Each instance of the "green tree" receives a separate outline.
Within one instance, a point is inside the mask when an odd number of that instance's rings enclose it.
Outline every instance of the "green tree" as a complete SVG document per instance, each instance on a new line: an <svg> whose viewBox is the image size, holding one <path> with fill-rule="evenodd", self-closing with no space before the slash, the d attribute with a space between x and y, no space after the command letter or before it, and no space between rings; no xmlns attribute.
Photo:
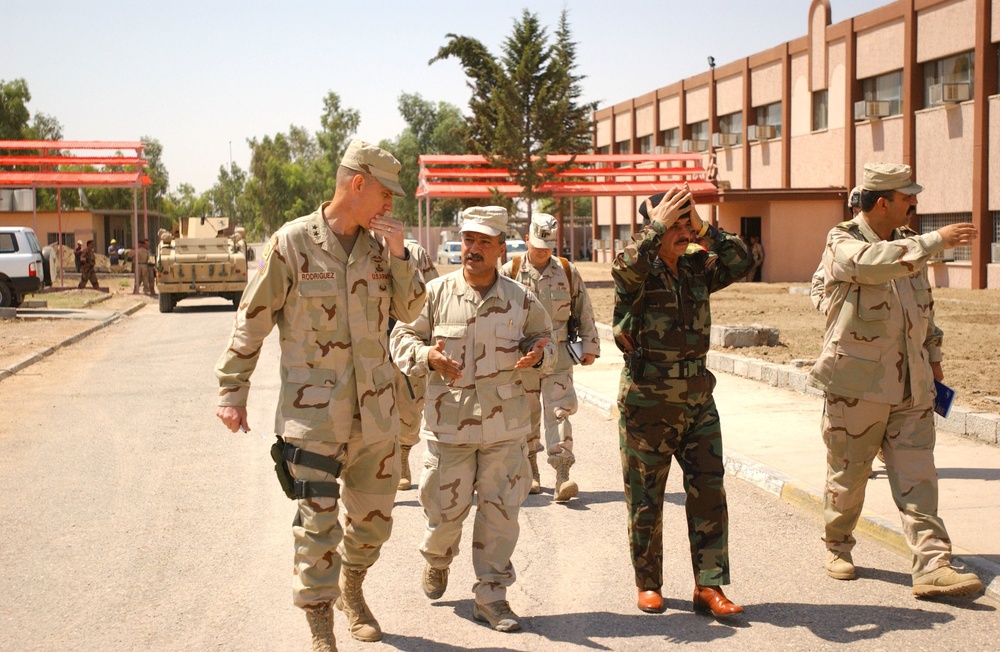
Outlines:
<svg viewBox="0 0 1000 652"><path fill-rule="evenodd" d="M181 183L175 192L168 193L164 200L164 212L173 219L178 220L188 217L200 217L212 214L212 206L210 197L208 192L199 195L193 186L187 183Z"/></svg>
<svg viewBox="0 0 1000 652"><path fill-rule="evenodd" d="M562 12L554 44L550 44L548 34L534 13L524 10L511 35L504 41L501 58L495 58L477 39L448 34L449 41L431 62L451 57L457 57L470 80L468 85L472 88L470 129L471 145L474 150L490 159L493 164L507 169L513 181L522 186L530 218L533 202L547 194L541 191L542 185L573 164L573 159L558 165L548 163L546 157L551 154L578 154L590 147L581 134L590 134L592 105L578 103L582 93L579 85L583 77L575 74L575 45L572 40L566 11Z"/></svg>
<svg viewBox="0 0 1000 652"><path fill-rule="evenodd" d="M468 154L467 143L468 126L458 107L441 101L436 105L417 94L403 94L399 96L399 111L408 125L395 140L384 140L378 145L389 151L401 162L400 183L408 197L394 200L393 215L405 223L413 225L417 224L417 201L414 195L418 184L419 170L419 156L426 154ZM463 208L460 200L435 201L431 208L431 224L452 224L455 214Z"/></svg>
<svg viewBox="0 0 1000 652"><path fill-rule="evenodd" d="M32 98L27 83L22 77L11 81L0 80L0 140L25 140L30 118L30 112L26 106Z"/></svg>

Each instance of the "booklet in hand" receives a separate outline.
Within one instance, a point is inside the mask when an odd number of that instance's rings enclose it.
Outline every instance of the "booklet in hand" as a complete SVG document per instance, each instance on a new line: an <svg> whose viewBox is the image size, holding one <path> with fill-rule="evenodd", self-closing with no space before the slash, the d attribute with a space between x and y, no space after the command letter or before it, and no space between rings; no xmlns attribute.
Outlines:
<svg viewBox="0 0 1000 652"><path fill-rule="evenodd" d="M947 418L951 410L955 395L955 391L951 388L935 379L936 396L933 410L944 418Z"/></svg>

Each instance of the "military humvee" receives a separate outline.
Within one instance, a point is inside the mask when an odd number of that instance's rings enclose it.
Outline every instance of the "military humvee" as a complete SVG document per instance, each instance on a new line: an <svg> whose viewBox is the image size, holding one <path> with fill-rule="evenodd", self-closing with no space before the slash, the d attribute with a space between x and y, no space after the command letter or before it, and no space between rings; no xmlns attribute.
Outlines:
<svg viewBox="0 0 1000 652"><path fill-rule="evenodd" d="M172 312L178 302L187 297L217 296L232 302L234 309L238 306L243 291L247 283L247 262L254 259L253 249L247 247L242 227L232 227L227 217L190 217L182 220L174 232L161 231L156 260L157 280L160 312Z"/></svg>

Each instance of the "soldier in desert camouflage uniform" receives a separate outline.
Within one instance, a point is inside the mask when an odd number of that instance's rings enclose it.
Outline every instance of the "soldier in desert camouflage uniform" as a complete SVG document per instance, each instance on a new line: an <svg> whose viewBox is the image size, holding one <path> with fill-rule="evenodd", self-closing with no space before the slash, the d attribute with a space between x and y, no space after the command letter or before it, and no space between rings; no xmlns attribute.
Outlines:
<svg viewBox="0 0 1000 652"><path fill-rule="evenodd" d="M478 494L471 554L475 573L473 617L500 631L514 631L520 626L506 599L506 588L513 584L516 575L511 560L519 535L518 514L531 486L526 439L530 426L529 409L520 370L535 367L546 374L556 357L549 316L530 290L498 274L496 264L504 249L507 211L500 207L475 207L464 210L462 229L462 269L432 281L428 286L428 302L414 323L398 324L391 337L393 359L407 376L428 374L423 430L427 451L420 483L420 499L427 525L420 550L426 561L423 577L423 592L432 599L440 598L446 589L449 566L458 552L463 522L471 509L474 495Z"/></svg>
<svg viewBox="0 0 1000 652"><path fill-rule="evenodd" d="M729 583L728 526L720 420L712 394L716 379L705 367L711 328L709 295L745 276L754 262L742 240L701 221L692 205L687 187L648 198L640 210L647 224L615 259L612 270L616 291L614 330L616 343L625 354L618 404L620 415L620 445L628 513L628 527L640 609L649 612L662 612L662 517L664 493L672 456L676 457L684 475L688 529L695 584L694 607L721 617L744 611L725 597L720 586ZM710 250L687 253L687 244L703 236Z"/></svg>
<svg viewBox="0 0 1000 652"><path fill-rule="evenodd" d="M415 319L426 300L425 285L402 241L402 224L390 216L393 195L404 195L398 181L399 162L387 152L361 141L352 141L342 160L332 201L322 204L315 212L286 224L271 237L258 263L258 273L247 286L239 306L231 339L216 368L221 387L218 416L231 431L249 430L246 407L250 379L264 340L277 323L281 349L281 389L275 424L280 443L272 453L294 478L283 477L297 501L298 512L292 527L295 543L293 586L294 603L306 611L315 650L335 650L331 603L346 612L352 637L366 641L379 641L382 631L363 598L362 581L391 532L391 513L399 477L399 457L396 446L399 424L394 395L394 371L388 356L387 332L390 317L405 321ZM343 528L338 521L338 497L343 499Z"/></svg>
<svg viewBox="0 0 1000 652"><path fill-rule="evenodd" d="M564 502L577 495L579 486L569 478L569 470L575 461L570 416L577 411L578 403L573 383L573 360L566 346L570 328L580 337L583 353L580 364L591 365L600 354L600 342L590 301L585 285L575 266L564 258L553 257L552 252L556 245L556 219L549 214L538 213L533 215L527 241L528 253L510 260L504 265L500 273L519 282L533 291L550 316L556 343L557 359L550 374L543 377L526 371L523 375L532 409L532 429L528 439L529 460L532 471L532 493L540 493L540 480L536 457L542 426L544 421L545 448L549 463L557 472L554 494L555 501Z"/></svg>
<svg viewBox="0 0 1000 652"><path fill-rule="evenodd" d="M905 537L912 553L913 594L920 596L967 595L982 591L982 582L972 573L957 573L951 566L951 543L942 521L937 515L938 489L933 453L935 438L933 410L935 379L942 380L941 355L942 332L934 324L933 302L925 265L930 257L946 248L969 244L976 236L976 228L970 223L953 224L920 236L905 227L916 214L916 196L923 188L912 181L909 165L867 164L864 169L860 215L831 229L823 256L827 326L823 349L808 382L826 392L823 431L828 463L825 501L826 570L832 578L846 580L856 577L851 552L856 542L853 531L862 512L865 488L876 452L882 447L892 494L901 516Z"/></svg>
<svg viewBox="0 0 1000 652"><path fill-rule="evenodd" d="M401 455L401 473L398 490L406 490L411 487L412 481L409 463L409 455L411 448L419 442L419 432L423 411L426 376L405 376L397 367L395 371L396 396L400 422L400 430L399 439ZM436 267L425 249L417 243L407 241L405 245L426 283L439 276Z"/></svg>
<svg viewBox="0 0 1000 652"><path fill-rule="evenodd" d="M96 256L94 252L94 240L88 240L85 249L82 250L80 258L80 265L81 279L77 288L84 288L89 281L94 288L100 288L95 270L96 262Z"/></svg>

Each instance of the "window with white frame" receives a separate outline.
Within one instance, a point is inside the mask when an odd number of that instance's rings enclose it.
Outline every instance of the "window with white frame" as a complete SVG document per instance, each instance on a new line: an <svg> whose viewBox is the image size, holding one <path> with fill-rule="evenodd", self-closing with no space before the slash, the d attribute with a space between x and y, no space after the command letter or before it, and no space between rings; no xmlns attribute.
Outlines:
<svg viewBox="0 0 1000 652"><path fill-rule="evenodd" d="M724 115L719 117L719 133L726 135L735 136L731 143L726 144L738 145L742 143L743 115L741 111Z"/></svg>
<svg viewBox="0 0 1000 652"><path fill-rule="evenodd" d="M654 144L653 143L653 138L652 134L647 136L643 136L638 138L638 153L643 154L649 154L653 153Z"/></svg>
<svg viewBox="0 0 1000 652"><path fill-rule="evenodd" d="M952 224L966 222L971 222L972 216L970 212L959 213L919 214L920 228L920 232L923 234L935 231L945 226ZM971 261L971 246L960 246L948 251L953 251L955 261Z"/></svg>
<svg viewBox="0 0 1000 652"><path fill-rule="evenodd" d="M673 128L671 129L661 130L660 135L662 144L662 148L663 153L678 153L680 150L680 128Z"/></svg>
<svg viewBox="0 0 1000 652"><path fill-rule="evenodd" d="M864 101L887 101L889 110L888 115L897 115L901 113L902 82L902 70L862 80L862 93Z"/></svg>
<svg viewBox="0 0 1000 652"><path fill-rule="evenodd" d="M828 101L828 89L814 91L812 94L812 131L818 131L827 129L828 125L828 114L829 110Z"/></svg>
<svg viewBox="0 0 1000 652"><path fill-rule="evenodd" d="M924 91L924 107L928 108L942 105L946 103L964 101L972 98L974 74L974 52L971 51L923 63Z"/></svg>
<svg viewBox="0 0 1000 652"><path fill-rule="evenodd" d="M690 124L690 146L689 151L698 152L707 151L709 138L709 124L708 120Z"/></svg>
<svg viewBox="0 0 1000 652"><path fill-rule="evenodd" d="M777 102L755 108L755 125L762 127L769 127L773 134L766 137L768 138L780 138L782 125L781 116L781 102ZM766 138L758 138L758 140L763 140Z"/></svg>

